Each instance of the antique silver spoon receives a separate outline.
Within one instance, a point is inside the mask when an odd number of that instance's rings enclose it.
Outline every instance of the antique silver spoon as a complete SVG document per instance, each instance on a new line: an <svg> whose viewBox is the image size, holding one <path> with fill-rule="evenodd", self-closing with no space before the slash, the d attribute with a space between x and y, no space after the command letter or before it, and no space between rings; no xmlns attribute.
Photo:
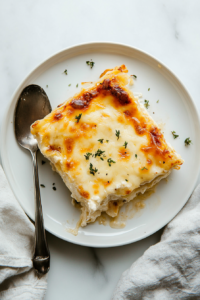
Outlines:
<svg viewBox="0 0 200 300"><path fill-rule="evenodd" d="M51 106L48 98L45 92L40 86L36 85L30 85L25 87L20 96L17 103L15 113L15 132L16 138L19 144L24 148L30 151L33 159L34 179L35 189L34 187L35 203L35 251L33 259L33 266L39 273L44 274L48 272L50 267L50 254L47 243L46 238L43 219L43 215L41 201L39 183L38 169L37 164L37 155L38 145L37 141L30 132L30 128L31 124L37 120L41 119L51 112Z"/></svg>

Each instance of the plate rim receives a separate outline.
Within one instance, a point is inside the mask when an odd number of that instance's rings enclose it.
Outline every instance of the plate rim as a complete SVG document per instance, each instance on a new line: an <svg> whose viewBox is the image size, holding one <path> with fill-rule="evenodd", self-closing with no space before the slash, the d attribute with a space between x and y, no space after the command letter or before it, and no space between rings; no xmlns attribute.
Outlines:
<svg viewBox="0 0 200 300"><path fill-rule="evenodd" d="M6 150L2 142L5 136L6 128L6 121L9 115L9 111L12 105L16 105L15 101L14 101L19 91L21 90L28 78L32 76L35 72L49 61L65 52L72 50L75 48L87 46L88 47L96 45L109 46L113 47L116 46L127 47L132 51L136 51L144 55L153 60L164 67L170 75L174 76L177 81L181 87L187 95L187 97L192 105L194 110L196 114L196 120L198 124L198 129L200 133L200 117L195 103L193 99L185 86L172 70L167 67L163 62L147 52L140 49L141 48L134 47L128 44L112 42L104 41L95 41L93 42L89 42L77 44L71 46L58 51L51 55L46 59L41 62L27 74L21 83L17 87L12 95L8 104L6 108L5 113L2 119L1 125L0 138L0 150L1 164L11 189L17 201L25 213L32 219L25 210L19 200L12 186L11 181L9 174L10 170L9 166L6 166L5 162L6 158L5 150ZM108 245L103 243L100 245L96 245L93 243L85 243L81 241L75 241L65 237L60 234L56 233L50 229L45 226L45 230L57 237L68 242L79 245L89 247L104 248L120 246L127 245L141 240L150 236L165 226L180 212L187 202L189 198L192 193L197 182L200 171L200 160L199 160L197 173L192 185L186 196L186 201L182 204L180 208L173 216L168 218L168 221L163 223L156 229L144 234L137 238L130 238L125 242L115 242L114 244Z"/></svg>

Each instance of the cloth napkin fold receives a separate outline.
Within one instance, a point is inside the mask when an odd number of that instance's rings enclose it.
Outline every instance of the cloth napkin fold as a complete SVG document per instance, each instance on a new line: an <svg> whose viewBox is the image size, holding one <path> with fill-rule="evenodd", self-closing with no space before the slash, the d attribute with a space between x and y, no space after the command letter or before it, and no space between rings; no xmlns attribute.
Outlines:
<svg viewBox="0 0 200 300"><path fill-rule="evenodd" d="M114 292L112 300L149 299L161 300L188 299L200 299L200 184L194 192L188 202L181 211L165 228L160 242L155 245L150 247L130 268L123 273Z"/></svg>
<svg viewBox="0 0 200 300"><path fill-rule="evenodd" d="M43 299L47 288L47 275L40 277L38 276L33 268L32 261L34 250L34 226L28 218L14 196L9 186L2 167L0 165L0 300L9 300L13 299L18 300L38 300Z"/></svg>

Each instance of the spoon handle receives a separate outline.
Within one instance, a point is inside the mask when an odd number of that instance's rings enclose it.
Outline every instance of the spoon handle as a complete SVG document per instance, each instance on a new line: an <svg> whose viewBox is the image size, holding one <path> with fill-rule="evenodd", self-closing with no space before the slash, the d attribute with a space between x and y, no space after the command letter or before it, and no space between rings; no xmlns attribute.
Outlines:
<svg viewBox="0 0 200 300"><path fill-rule="evenodd" d="M48 248L44 226L42 207L40 194L39 179L38 173L37 158L37 149L35 152L31 152L33 160L34 179L35 187L34 191L35 197L35 251L33 259L33 265L36 270L40 273L42 274L46 274L49 270L50 266L50 253Z"/></svg>

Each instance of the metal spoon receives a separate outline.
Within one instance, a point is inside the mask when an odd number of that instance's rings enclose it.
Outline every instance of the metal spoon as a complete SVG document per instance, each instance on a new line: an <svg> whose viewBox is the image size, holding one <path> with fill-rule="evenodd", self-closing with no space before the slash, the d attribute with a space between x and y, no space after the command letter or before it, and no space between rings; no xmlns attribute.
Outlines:
<svg viewBox="0 0 200 300"><path fill-rule="evenodd" d="M33 265L36 270L40 273L44 274L48 272L50 267L50 254L47 243L46 238L43 220L43 216L40 193L39 182L38 170L37 163L37 155L38 145L37 141L30 132L30 127L32 123L39 119L41 119L51 112L51 106L48 98L45 92L40 86L36 85L28 85L22 92L18 100L15 113L15 132L16 138L19 144L24 148L30 151L32 156L33 162L35 190L34 192L35 196L35 251L33 259Z"/></svg>

